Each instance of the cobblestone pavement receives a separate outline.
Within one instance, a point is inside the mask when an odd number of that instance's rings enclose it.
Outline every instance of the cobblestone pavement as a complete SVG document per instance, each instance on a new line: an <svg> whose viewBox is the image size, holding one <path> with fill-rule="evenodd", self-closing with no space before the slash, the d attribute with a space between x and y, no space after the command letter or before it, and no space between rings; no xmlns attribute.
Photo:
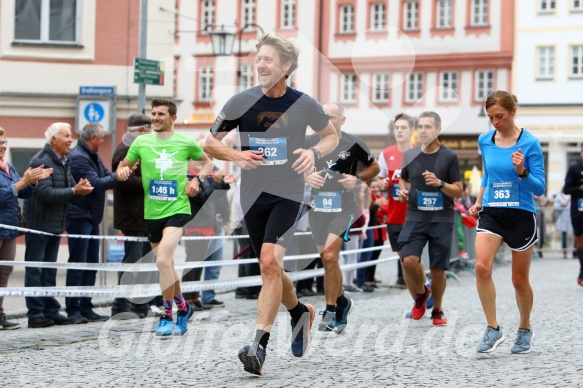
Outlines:
<svg viewBox="0 0 583 388"><path fill-rule="evenodd" d="M24 328L13 331L0 331L0 374L3 387L30 386L188 386L199 385L215 387L268 387L291 386L297 387L458 386L583 386L583 334L580 309L583 289L576 284L578 261L546 257L532 263L531 278L536 298L531 322L536 335L531 354L513 356L510 352L518 324L518 314L511 282L510 266L497 266L494 274L498 292L498 319L508 339L493 354L478 355L473 350L485 330L485 323L472 274L460 273L460 282L449 279L444 304L448 327L433 328L429 318L413 321L401 317L413 303L405 290L383 287L371 294L352 294L355 305L345 334L322 333L313 328L312 346L305 358L294 358L289 349L290 326L287 312L280 311L270 341L262 378L245 373L237 357L237 352L253 335L257 301L234 299L234 293L220 295L226 307L195 314L186 335L165 340L156 339L152 333L158 321L154 318L134 321L117 321L41 329L27 329L25 319L19 319ZM301 299L315 305L317 311L324 307L323 296ZM390 263L377 268L381 276L395 264Z"/></svg>

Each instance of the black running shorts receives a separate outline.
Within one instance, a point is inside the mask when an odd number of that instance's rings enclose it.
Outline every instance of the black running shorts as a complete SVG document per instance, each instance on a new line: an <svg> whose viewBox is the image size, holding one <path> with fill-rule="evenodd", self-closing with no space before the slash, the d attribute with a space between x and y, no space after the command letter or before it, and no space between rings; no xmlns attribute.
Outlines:
<svg viewBox="0 0 583 388"><path fill-rule="evenodd" d="M499 237L514 251L524 251L537 242L537 223L535 214L526 210L507 208L484 207L480 210L477 228L477 233L487 233L495 235Z"/></svg>
<svg viewBox="0 0 583 388"><path fill-rule="evenodd" d="M424 247L428 243L428 250L430 262L430 268L443 269L445 270L449 268L452 241L453 223L435 222L426 222L406 221L400 234L397 242L401 245L400 256L401 260L406 257L412 255L421 258Z"/></svg>
<svg viewBox="0 0 583 388"><path fill-rule="evenodd" d="M167 227L176 227L181 228L188 223L191 217L189 214L176 214L171 216L159 219L151 220L147 219L145 220L146 226L147 236L150 243L158 243L162 240L163 230Z"/></svg>
<svg viewBox="0 0 583 388"><path fill-rule="evenodd" d="M354 216L351 212L331 213L325 213L310 211L309 214L309 223L313 238L317 246L325 246L329 233L342 238L345 242L349 240L348 235L349 230L354 220Z"/></svg>
<svg viewBox="0 0 583 388"><path fill-rule="evenodd" d="M265 205L252 205L244 216L244 220L250 237L251 243L258 257L260 256L261 248L263 243L273 243L287 248L296 230L297 224L303 213L304 204L291 200L282 198L280 201Z"/></svg>

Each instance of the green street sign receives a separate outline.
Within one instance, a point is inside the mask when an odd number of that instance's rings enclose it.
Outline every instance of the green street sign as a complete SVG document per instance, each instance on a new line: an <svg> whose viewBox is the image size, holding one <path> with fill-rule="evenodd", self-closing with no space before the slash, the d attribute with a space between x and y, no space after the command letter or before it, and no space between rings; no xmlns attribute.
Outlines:
<svg viewBox="0 0 583 388"><path fill-rule="evenodd" d="M145 59L134 57L134 70L137 72L153 72L164 73L164 62Z"/></svg>
<svg viewBox="0 0 583 388"><path fill-rule="evenodd" d="M135 72L134 75L134 83L140 83L154 85L164 85L164 76L163 74L151 73L141 73Z"/></svg>
<svg viewBox="0 0 583 388"><path fill-rule="evenodd" d="M156 85L164 85L164 62L145 59L134 57L134 83L138 83Z"/></svg>

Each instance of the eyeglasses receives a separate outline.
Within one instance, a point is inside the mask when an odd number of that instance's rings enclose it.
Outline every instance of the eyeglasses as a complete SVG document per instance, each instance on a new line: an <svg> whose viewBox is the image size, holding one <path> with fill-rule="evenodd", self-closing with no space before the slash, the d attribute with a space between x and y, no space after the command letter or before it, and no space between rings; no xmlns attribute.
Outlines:
<svg viewBox="0 0 583 388"><path fill-rule="evenodd" d="M8 141L4 140L5 141L0 141L0 145L7 145L8 143Z"/></svg>

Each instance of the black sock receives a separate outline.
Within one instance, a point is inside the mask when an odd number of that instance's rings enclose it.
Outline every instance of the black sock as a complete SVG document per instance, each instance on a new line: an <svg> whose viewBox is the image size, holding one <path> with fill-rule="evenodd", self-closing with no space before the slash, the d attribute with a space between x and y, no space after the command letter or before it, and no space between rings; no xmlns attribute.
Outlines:
<svg viewBox="0 0 583 388"><path fill-rule="evenodd" d="M305 305L298 301L298 303L295 307L290 310L288 310L292 318L296 323L300 321L302 317L302 316L305 312L309 312L308 308Z"/></svg>
<svg viewBox="0 0 583 388"><path fill-rule="evenodd" d="M583 249L577 249L577 255L580 262L580 274L583 274Z"/></svg>
<svg viewBox="0 0 583 388"><path fill-rule="evenodd" d="M256 334L255 341L259 343L265 350L266 348L270 337L270 333L266 331L257 329L259 330L256 330Z"/></svg>
<svg viewBox="0 0 583 388"><path fill-rule="evenodd" d="M347 299L344 295L345 294L341 294L337 299L336 304L339 308L343 308L348 304L348 300Z"/></svg>
<svg viewBox="0 0 583 388"><path fill-rule="evenodd" d="M500 328L498 324L497 328L491 327L493 326L487 326L497 331L499 331Z"/></svg>
<svg viewBox="0 0 583 388"><path fill-rule="evenodd" d="M333 312L335 312L336 308L336 305L326 304L326 311Z"/></svg>
<svg viewBox="0 0 583 388"><path fill-rule="evenodd" d="M519 328L519 330L522 330L530 332L530 329L523 328Z"/></svg>

